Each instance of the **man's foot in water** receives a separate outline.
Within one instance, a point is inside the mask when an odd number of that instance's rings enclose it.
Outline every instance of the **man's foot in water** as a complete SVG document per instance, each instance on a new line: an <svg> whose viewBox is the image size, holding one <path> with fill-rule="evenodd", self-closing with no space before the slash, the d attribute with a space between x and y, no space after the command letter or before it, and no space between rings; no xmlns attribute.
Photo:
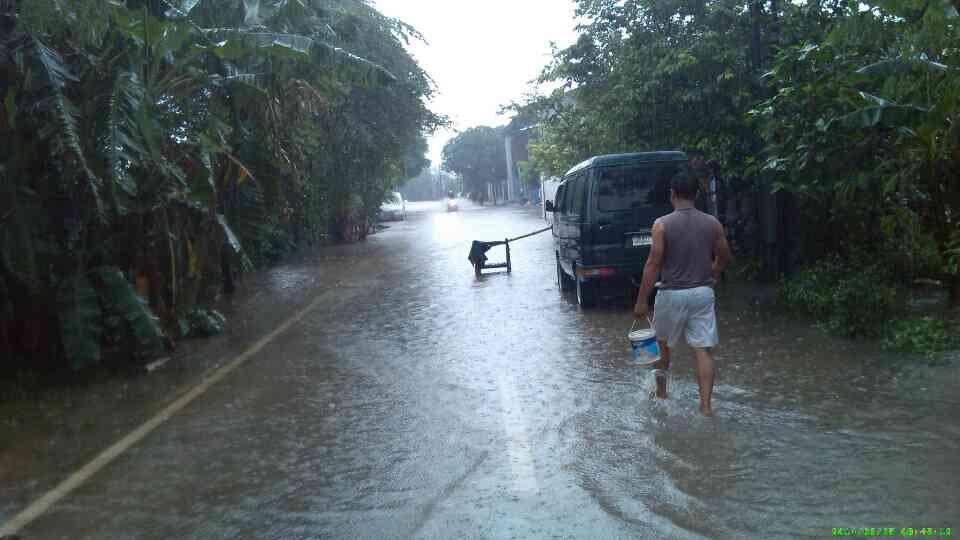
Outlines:
<svg viewBox="0 0 960 540"><path fill-rule="evenodd" d="M667 391L667 377L666 370L658 369L655 372L656 385L656 389L653 395L658 399L667 399L668 396Z"/></svg>

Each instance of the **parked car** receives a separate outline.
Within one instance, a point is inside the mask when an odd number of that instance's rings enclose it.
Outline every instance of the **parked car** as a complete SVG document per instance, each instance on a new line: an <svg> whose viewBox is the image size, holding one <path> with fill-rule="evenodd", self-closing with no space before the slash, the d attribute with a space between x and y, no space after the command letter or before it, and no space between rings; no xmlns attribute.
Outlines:
<svg viewBox="0 0 960 540"><path fill-rule="evenodd" d="M380 216L382 221L395 220L405 220L406 216L405 202L402 196L399 192L392 192L382 204L380 210Z"/></svg>
<svg viewBox="0 0 960 540"><path fill-rule="evenodd" d="M671 212L670 195L670 180L686 166L688 159L684 153L675 151L623 154L596 156L572 168L565 176L558 188L554 200L545 202L548 217L552 216L558 286L563 291L576 289L578 303L585 308L595 305L601 288L617 287L621 289L639 284L652 241L652 225L656 219Z"/></svg>

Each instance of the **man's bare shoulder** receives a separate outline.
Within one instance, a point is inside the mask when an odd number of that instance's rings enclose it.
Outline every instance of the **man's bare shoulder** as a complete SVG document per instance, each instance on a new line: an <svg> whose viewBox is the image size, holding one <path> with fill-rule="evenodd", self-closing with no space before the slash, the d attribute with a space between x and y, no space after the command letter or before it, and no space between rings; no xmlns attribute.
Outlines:
<svg viewBox="0 0 960 540"><path fill-rule="evenodd" d="M708 221L715 227L722 230L722 224L717 217L709 213L698 210L702 214L707 217Z"/></svg>

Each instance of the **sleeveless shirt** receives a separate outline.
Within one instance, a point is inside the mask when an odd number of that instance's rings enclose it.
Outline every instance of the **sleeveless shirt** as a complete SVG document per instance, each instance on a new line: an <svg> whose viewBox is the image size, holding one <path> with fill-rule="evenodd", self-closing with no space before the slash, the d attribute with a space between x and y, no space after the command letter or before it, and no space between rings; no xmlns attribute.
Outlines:
<svg viewBox="0 0 960 540"><path fill-rule="evenodd" d="M664 254L660 277L663 289L687 289L713 285L712 271L716 234L719 223L716 218L693 208L676 211L659 219L664 229Z"/></svg>

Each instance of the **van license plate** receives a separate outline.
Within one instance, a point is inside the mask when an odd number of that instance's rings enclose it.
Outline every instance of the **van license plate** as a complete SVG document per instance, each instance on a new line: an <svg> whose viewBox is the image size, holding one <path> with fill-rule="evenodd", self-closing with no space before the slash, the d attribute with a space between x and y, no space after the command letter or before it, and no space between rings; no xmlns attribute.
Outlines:
<svg viewBox="0 0 960 540"><path fill-rule="evenodd" d="M631 239L631 243L632 247L639 247L648 246L652 245L652 236L648 235L634 235Z"/></svg>

